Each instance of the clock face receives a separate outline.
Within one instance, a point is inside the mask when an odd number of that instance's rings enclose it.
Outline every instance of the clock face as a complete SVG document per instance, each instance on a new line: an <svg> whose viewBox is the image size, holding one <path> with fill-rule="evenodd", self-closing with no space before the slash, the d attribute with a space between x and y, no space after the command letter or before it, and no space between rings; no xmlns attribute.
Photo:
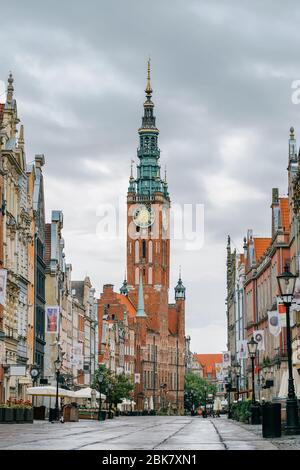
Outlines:
<svg viewBox="0 0 300 470"><path fill-rule="evenodd" d="M38 369L33 368L30 373L32 377L37 377L39 373Z"/></svg>
<svg viewBox="0 0 300 470"><path fill-rule="evenodd" d="M155 215L153 210L152 209L148 210L147 206L141 205L136 208L133 215L133 220L136 225L142 228L146 228L152 225L155 219Z"/></svg>
<svg viewBox="0 0 300 470"><path fill-rule="evenodd" d="M164 230L167 231L169 222L169 218L168 209L167 207L163 207L162 212L162 225Z"/></svg>

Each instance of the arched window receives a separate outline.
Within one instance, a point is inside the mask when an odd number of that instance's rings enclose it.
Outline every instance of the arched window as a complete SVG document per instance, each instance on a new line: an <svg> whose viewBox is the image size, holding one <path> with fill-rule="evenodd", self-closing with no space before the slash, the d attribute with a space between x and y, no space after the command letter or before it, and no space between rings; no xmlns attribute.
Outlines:
<svg viewBox="0 0 300 470"><path fill-rule="evenodd" d="M139 283L139 269L140 268L136 267L135 272L135 284L138 285Z"/></svg>
<svg viewBox="0 0 300 470"><path fill-rule="evenodd" d="M137 239L135 242L135 263L139 263L139 242Z"/></svg>
<svg viewBox="0 0 300 470"><path fill-rule="evenodd" d="M149 252L148 259L149 263L152 263L153 246L153 243L151 239L149 242Z"/></svg>
<svg viewBox="0 0 300 470"><path fill-rule="evenodd" d="M149 267L148 272L148 284L152 284L153 283L152 274L152 267Z"/></svg>
<svg viewBox="0 0 300 470"><path fill-rule="evenodd" d="M142 242L142 258L145 259L146 257L146 242L144 239Z"/></svg>

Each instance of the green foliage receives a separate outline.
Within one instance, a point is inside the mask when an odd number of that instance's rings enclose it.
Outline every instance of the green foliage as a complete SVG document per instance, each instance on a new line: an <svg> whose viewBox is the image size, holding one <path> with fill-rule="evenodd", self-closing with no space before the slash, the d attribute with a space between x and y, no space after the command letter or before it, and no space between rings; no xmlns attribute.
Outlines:
<svg viewBox="0 0 300 470"><path fill-rule="evenodd" d="M251 400L244 400L239 402L231 404L231 415L232 419L242 422L247 423L249 422L251 415Z"/></svg>
<svg viewBox="0 0 300 470"><path fill-rule="evenodd" d="M91 387L100 392L100 386L98 380L100 372L103 376L103 381L101 387L101 392L107 396L107 400L114 404L116 406L117 404L122 402L122 399L130 399L134 386L130 378L122 374L120 375L115 375L108 369L104 365L100 365L98 369L95 373L94 380Z"/></svg>
<svg viewBox="0 0 300 470"><path fill-rule="evenodd" d="M122 399L131 399L131 395L134 388L134 386L132 382L128 376L122 375L117 375L115 376L114 376L112 381L111 398L112 404L113 402L116 407L117 404L122 402Z"/></svg>
<svg viewBox="0 0 300 470"><path fill-rule="evenodd" d="M216 386L212 384L205 379L197 375L192 373L185 374L185 409L191 411L193 403L196 408L205 404L205 399L208 400L208 395L210 394L215 395L216 391Z"/></svg>

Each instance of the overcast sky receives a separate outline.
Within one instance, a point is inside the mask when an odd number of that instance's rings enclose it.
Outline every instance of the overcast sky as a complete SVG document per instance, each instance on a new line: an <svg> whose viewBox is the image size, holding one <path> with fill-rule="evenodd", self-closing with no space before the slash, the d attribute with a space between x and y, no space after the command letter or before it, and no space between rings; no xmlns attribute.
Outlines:
<svg viewBox="0 0 300 470"><path fill-rule="evenodd" d="M186 315L187 333L191 335L193 351L205 353L223 351L226 346L226 309L225 305L226 259L226 239L229 232L236 247L242 252L242 239L248 228L253 228L255 235L268 236L270 232L270 216L271 187L279 187L282 195L287 193L287 143L290 125L294 125L297 135L300 107L291 102L291 82L300 78L300 65L298 56L300 13L297 1L197 1L125 0L52 1L27 0L23 2L11 0L2 5L0 37L1 48L0 77L4 81L12 69L19 115L25 127L27 161L32 161L35 153L45 153L45 182L47 221L53 208L63 210L66 260L73 265L73 280L81 279L88 273L99 294L103 283L112 282L118 289L123 280L125 263L125 240L99 240L96 234L98 204L118 203L118 199L126 197L131 158L135 158L144 97L147 58L151 55L153 98L160 136L161 166L167 165L170 196L173 202L205 204L205 244L199 251L187 251L182 243L173 243L172 254L170 301L173 301L173 289L178 277L178 266L182 265L182 277L187 290Z"/></svg>

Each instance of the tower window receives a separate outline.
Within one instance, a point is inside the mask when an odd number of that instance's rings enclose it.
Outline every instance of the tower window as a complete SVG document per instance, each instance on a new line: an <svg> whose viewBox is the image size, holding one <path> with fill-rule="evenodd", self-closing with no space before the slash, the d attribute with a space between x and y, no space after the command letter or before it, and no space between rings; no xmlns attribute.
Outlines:
<svg viewBox="0 0 300 470"><path fill-rule="evenodd" d="M142 242L142 258L144 258L145 260L146 256L146 242L144 239Z"/></svg>
<svg viewBox="0 0 300 470"><path fill-rule="evenodd" d="M139 242L137 239L135 242L135 262L138 263L139 261Z"/></svg>

